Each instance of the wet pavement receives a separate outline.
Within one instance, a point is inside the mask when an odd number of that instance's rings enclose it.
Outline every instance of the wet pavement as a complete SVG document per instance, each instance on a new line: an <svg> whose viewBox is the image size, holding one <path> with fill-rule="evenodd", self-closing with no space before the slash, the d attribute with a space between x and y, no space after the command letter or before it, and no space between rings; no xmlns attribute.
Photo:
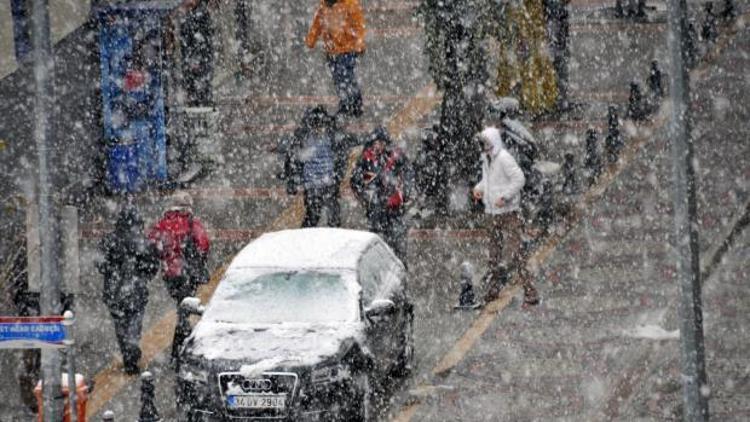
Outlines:
<svg viewBox="0 0 750 422"><path fill-rule="evenodd" d="M635 330L646 323L674 331L673 311L677 293L670 256L671 167L664 119L658 116L650 124L623 127L628 144L622 163L594 188L571 199L582 206L568 228L561 220L533 259L543 304L528 311L520 308L518 288L509 288L498 302L481 311L461 312L452 310L459 292L458 266L467 259L480 268L486 258L487 239L473 217L460 213L446 220L415 221L409 240L410 292L415 304L416 370L383 404L381 419L414 420L664 420L679 413L677 341L642 339ZM280 136L290 133L305 107L319 103L335 108L335 97L320 49L310 52L301 44L313 6L287 1L260 1L257 7L280 10L257 22L257 31L267 34L265 48L272 52L254 74L228 79L217 91L223 167L191 188L197 214L205 221L214 242L210 266L218 269L242 245L266 230L299 225L299 198L288 197L275 175L280 165L268 149ZM696 148L699 164L699 205L702 253L710 254L747 203L750 151L744 142L750 130L748 105L731 101L746 96L750 83L745 75L750 32L741 28L716 61L695 73L695 103L699 105ZM586 107L579 120L549 119L533 124L545 158L559 162L566 151L583 156L583 135L589 126L606 131L606 107L612 102L624 111L629 80L645 77L651 59L664 54L664 25L581 18L572 27L571 96ZM365 115L348 126L354 132L364 132L378 124L390 124L396 134L410 125L427 125L440 99L430 95L421 29L410 17L418 2L364 1L369 23L368 50L357 71L365 94ZM117 202L104 198L82 215L82 283L87 294L78 298L79 366L87 377L98 380L88 410L94 421L108 408L121 419L134 418L139 408L139 381L121 374L111 322L99 298L100 280L92 265L99 236L110 229ZM706 282L706 317L709 375L716 398L710 403L722 420L740 420L749 413L747 362L740 351L747 348L744 284L748 237L745 230ZM160 280L153 280L144 328L145 367L155 374L157 407L165 420L174 420L174 375L164 350L170 340L175 309ZM146 219L153 222L167 203L165 195L157 193L136 198ZM364 228L363 212L347 192L342 200L345 227ZM14 407L0 403L0 420L30 420ZM17 402L15 387L5 382L2 389L11 403ZM573 2L573 11L589 10L592 2ZM285 36L271 37L281 27Z"/></svg>

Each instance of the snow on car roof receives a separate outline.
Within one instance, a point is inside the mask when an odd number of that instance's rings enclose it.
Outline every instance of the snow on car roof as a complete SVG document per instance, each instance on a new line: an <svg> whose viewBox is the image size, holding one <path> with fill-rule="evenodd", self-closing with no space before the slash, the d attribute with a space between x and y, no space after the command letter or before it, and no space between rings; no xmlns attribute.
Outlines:
<svg viewBox="0 0 750 422"><path fill-rule="evenodd" d="M378 240L377 235L369 232L353 230L329 228L306 228L266 233L248 244L239 252L230 265L229 270L258 267L288 268L329 268L356 269L359 258L369 245Z"/></svg>

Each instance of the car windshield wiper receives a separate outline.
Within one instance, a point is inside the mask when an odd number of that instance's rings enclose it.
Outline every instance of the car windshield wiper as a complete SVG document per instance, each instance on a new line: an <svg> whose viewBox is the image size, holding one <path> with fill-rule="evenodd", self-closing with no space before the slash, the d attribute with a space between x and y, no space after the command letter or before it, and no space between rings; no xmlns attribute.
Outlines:
<svg viewBox="0 0 750 422"><path fill-rule="evenodd" d="M234 325L238 325L249 326L253 329L257 331L264 331L268 329L270 325L277 325L282 323L280 322L271 322L263 321L265 322L241 321L236 321L228 320L218 319L213 321L214 323L218 323Z"/></svg>

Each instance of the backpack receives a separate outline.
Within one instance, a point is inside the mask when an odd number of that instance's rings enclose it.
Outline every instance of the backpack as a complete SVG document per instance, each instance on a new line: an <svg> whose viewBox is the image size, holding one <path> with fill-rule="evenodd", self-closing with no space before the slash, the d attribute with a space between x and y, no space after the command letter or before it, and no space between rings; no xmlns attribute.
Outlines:
<svg viewBox="0 0 750 422"><path fill-rule="evenodd" d="M182 246L183 270L183 274L192 285L205 284L209 282L209 275L206 256L198 249L193 233L193 219L191 215L189 219L189 230L188 234L185 238Z"/></svg>
<svg viewBox="0 0 750 422"><path fill-rule="evenodd" d="M543 178L542 174L536 169L534 165L538 156L538 149L535 143L521 132L518 127L514 127L508 119L504 119L501 129L502 140L507 149L514 158L524 174L525 179L525 183L521 191L521 203L536 203L541 194Z"/></svg>

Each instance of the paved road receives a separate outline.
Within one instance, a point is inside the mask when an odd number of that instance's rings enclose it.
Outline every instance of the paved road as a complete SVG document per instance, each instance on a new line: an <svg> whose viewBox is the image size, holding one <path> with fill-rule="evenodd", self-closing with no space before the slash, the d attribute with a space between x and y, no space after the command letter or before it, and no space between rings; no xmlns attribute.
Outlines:
<svg viewBox="0 0 750 422"><path fill-rule="evenodd" d="M412 231L410 241L410 290L416 303L417 369L413 377L397 389L381 411L383 417L413 415L415 420L531 420L551 416L574 420L603 415L649 417L643 410L675 400L664 392L656 402L650 393L623 395L615 387L623 384L618 374L631 368L651 342L624 336L622 330L662 319L676 293L669 282L668 252L669 168L663 127L628 132L634 152L629 165L617 173L566 237L539 264L539 283L546 302L538 309L524 313L510 295L492 307L501 314L451 311L458 292L457 267L464 260L482 263L486 253L486 238L465 218L420 223L425 229ZM291 1L259 1L258 31L273 35L281 27L286 35L270 39L268 48L275 52L253 77L228 82L218 91L224 166L193 189L199 215L204 216L216 242L211 264L216 268L238 248L270 226L278 228L294 220L294 199L287 197L273 175L279 167L266 147L291 129L305 106L322 102L333 108L333 91L320 52L309 54L300 42L313 6ZM535 125L547 159L559 160L565 151L582 155L582 145L576 142L590 126L603 130L607 104L625 102L628 82L635 76L644 78L651 58L662 55L663 28L656 24L626 26L614 21L576 22L572 32L572 98L587 104L582 120L544 121ZM698 81L699 102L707 112L698 128L705 128L699 150L702 186L726 185L726 189L701 190L702 250L710 250L747 196L748 162L739 160L723 166L721 157L748 157L747 146L732 139L744 139L748 128L726 124L721 132L710 130L714 118L727 123L747 122L747 110L730 102L739 86L746 91L744 49L728 48L720 72L707 71ZM435 99L424 95L429 80L421 51L422 35L409 16L417 2L379 1L365 1L370 21L369 49L359 69L365 92L366 115L350 128L362 132L405 110L434 105ZM84 215L83 270L91 294L81 299L81 362L89 377L97 373L101 382L94 395L91 412L95 418L106 408L121 416L137 414L138 383L119 374L110 321L98 298L99 280L90 264L96 239L110 224L116 204L105 200ZM173 372L166 367L163 346L170 335L169 312L173 307L160 283L153 283L145 327L152 358L147 365L157 379L157 406L167 421L174 417ZM722 401L747 410L747 403L737 398L743 387L730 356L744 344L736 342L720 356L733 387L720 395ZM362 214L349 196L343 200L346 227L363 227ZM153 220L165 204L163 196L139 197L144 214ZM651 381L642 376L644 390L670 391L666 376ZM726 102L707 96L708 88L721 90ZM662 341L652 347L667 355L671 343ZM733 46L749 45L742 32ZM421 112L421 120L429 119L429 107ZM434 375L434 368L447 369L439 378ZM742 321L737 319L733 326L742 329Z"/></svg>

